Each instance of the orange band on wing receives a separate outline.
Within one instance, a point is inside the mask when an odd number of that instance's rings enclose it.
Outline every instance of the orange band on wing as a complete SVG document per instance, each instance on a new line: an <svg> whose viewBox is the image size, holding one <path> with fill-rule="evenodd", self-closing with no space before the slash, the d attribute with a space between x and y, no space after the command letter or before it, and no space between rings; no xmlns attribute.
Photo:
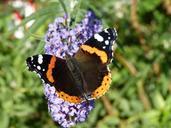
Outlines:
<svg viewBox="0 0 171 128"><path fill-rule="evenodd" d="M64 100L65 101L67 101L71 103L81 103L82 100L80 100L82 99L76 96L71 96L62 91L60 92L57 91L58 96Z"/></svg>
<svg viewBox="0 0 171 128"><path fill-rule="evenodd" d="M46 75L49 81L52 83L54 82L54 77L53 79L52 71L55 66L56 61L56 57L54 56L53 55L48 66L48 69Z"/></svg>
<svg viewBox="0 0 171 128"><path fill-rule="evenodd" d="M102 63L106 63L108 58L106 53L105 52L94 47L91 47L87 45L82 45L81 48L85 51L86 51L91 54L95 53L96 54L99 56L102 62Z"/></svg>
<svg viewBox="0 0 171 128"><path fill-rule="evenodd" d="M110 86L111 80L111 73L109 72L108 74L104 76L101 84L92 94L91 97L96 99L97 98L98 98L105 94L108 90Z"/></svg>

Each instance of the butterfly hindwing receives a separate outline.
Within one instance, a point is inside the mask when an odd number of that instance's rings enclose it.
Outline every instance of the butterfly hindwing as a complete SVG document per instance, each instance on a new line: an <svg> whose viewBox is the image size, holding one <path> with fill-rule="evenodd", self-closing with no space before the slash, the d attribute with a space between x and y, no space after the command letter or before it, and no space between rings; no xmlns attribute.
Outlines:
<svg viewBox="0 0 171 128"><path fill-rule="evenodd" d="M55 87L59 96L60 97L67 101L75 103L80 102L81 102L80 95L81 97L81 94L74 84L74 82L72 78L71 77L70 73L66 64L66 60L62 59L52 55L42 54L44 55L37 55L27 58L27 65L29 68L29 70L34 71L41 77L42 81L51 85ZM78 93L75 93L76 92Z"/></svg>
<svg viewBox="0 0 171 128"><path fill-rule="evenodd" d="M90 98L96 99L94 98L98 98L103 95L109 89L110 81L111 83L111 78L110 73L107 66L104 64L102 64L100 59L97 55L93 54L93 55L81 49L76 53L78 54L75 54L75 58L76 58L80 66L80 68L83 73L85 82L84 89L86 90L87 94L88 95L92 97Z"/></svg>

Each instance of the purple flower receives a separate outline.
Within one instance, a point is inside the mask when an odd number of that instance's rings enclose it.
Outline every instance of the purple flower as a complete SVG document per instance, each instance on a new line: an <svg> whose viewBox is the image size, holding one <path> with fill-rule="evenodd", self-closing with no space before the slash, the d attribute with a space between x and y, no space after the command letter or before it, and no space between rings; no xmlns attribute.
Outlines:
<svg viewBox="0 0 171 128"><path fill-rule="evenodd" d="M88 11L88 12L83 20L73 28L72 29L68 27L66 23L67 21L67 17L60 17L55 19L54 23L53 23L49 25L49 29L45 36L45 43L46 41L45 48L45 53L50 54L52 54L62 58L65 56L65 53L72 55L78 50L80 45L82 44L92 36L96 33L100 32L102 29L101 21L96 18L94 13L92 11Z"/></svg>
<svg viewBox="0 0 171 128"><path fill-rule="evenodd" d="M84 102L80 104L75 104L67 102L60 98L59 98L57 93L56 92L55 87L51 86L47 84L45 84L44 87L44 92L46 97L48 101L48 108L49 112L51 115L53 120L63 127L66 128L70 127L76 124L77 123L85 121L89 113L94 107L94 102L95 101L91 100L88 106L86 102Z"/></svg>
<svg viewBox="0 0 171 128"><path fill-rule="evenodd" d="M96 33L100 32L102 30L102 26L100 21L96 18L94 13L90 11L88 11L88 12L83 20L73 28L72 29L67 26L68 22L67 16L62 17L58 18L55 19L54 23L50 24L49 27L48 31L45 36L45 43L46 41L45 48L45 53L48 54L54 55L63 59L66 53L72 55L77 52L81 44L82 44L92 36ZM76 123L83 122L85 121L89 113L94 107L94 100L91 100L89 104L87 102L79 103L81 104L76 104L70 103L58 97L58 95L54 87L47 84L44 84L44 91L46 98L48 102L48 109L50 113L53 120L63 127L67 128L72 126L76 124Z"/></svg>

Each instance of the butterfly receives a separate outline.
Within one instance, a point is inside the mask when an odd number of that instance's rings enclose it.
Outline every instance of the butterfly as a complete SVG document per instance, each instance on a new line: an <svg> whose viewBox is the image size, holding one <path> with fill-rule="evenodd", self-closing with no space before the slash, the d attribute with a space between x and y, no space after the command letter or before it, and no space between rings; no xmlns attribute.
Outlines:
<svg viewBox="0 0 171 128"><path fill-rule="evenodd" d="M27 58L26 61L28 67L30 71L34 71L39 75L43 82L50 85L55 87L57 93L60 98L71 103L80 103L86 100L99 98L106 93L110 86L111 80L111 74L108 65L111 61L113 57L113 49L114 43L117 37L117 33L115 29L109 28L95 34L83 44L80 46L78 51L72 56L67 53L64 59L59 58L54 55L42 54L32 56Z"/></svg>

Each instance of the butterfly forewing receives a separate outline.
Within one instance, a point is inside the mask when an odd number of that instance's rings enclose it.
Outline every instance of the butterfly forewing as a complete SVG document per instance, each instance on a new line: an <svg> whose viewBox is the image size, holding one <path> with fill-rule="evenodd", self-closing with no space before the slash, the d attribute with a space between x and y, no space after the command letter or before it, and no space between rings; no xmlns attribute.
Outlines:
<svg viewBox="0 0 171 128"><path fill-rule="evenodd" d="M86 83L84 86L85 90L87 90L88 94L90 93L92 98L97 98L103 95L109 88L111 81L111 75L107 65L109 63L113 56L113 47L112 49L115 40L117 36L116 31L115 29L105 29L105 30L101 32L96 34L84 43L79 50L75 55L75 57L79 63L82 72L83 72Z"/></svg>
<svg viewBox="0 0 171 128"><path fill-rule="evenodd" d="M30 57L26 60L29 68L29 70L34 71L39 75L44 82L49 84L55 87L59 96L65 100L69 101L70 102L81 102L80 95L81 97L81 94L77 88L74 83L75 83L70 74L70 72L66 64L66 60L50 55L42 54L44 55L38 55ZM78 93L75 93L76 92Z"/></svg>
<svg viewBox="0 0 171 128"><path fill-rule="evenodd" d="M83 50L89 52L87 53L95 54L100 57L101 60L103 64L106 64L110 62L113 57L113 46L117 37L117 33L115 29L108 28L101 32L97 33L92 37L85 42L81 47Z"/></svg>

